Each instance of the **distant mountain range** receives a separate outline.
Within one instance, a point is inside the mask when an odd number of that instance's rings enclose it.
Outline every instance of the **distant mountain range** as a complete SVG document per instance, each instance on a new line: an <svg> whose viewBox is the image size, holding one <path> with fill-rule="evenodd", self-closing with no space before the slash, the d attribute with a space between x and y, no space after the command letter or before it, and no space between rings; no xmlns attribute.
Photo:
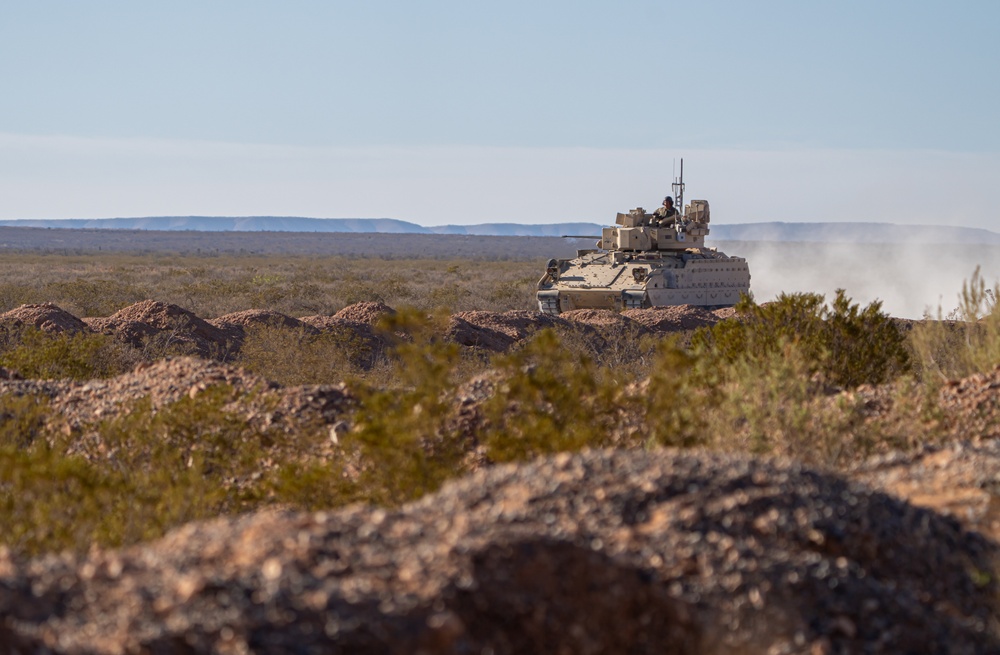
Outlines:
<svg viewBox="0 0 1000 655"><path fill-rule="evenodd" d="M509 223L496 223L473 225L452 225L429 227L390 218L335 218L327 219L296 217L274 217L270 216L230 217L185 216L180 217L103 218L97 219L38 219L0 220L0 226L78 229L111 229L177 231L211 231L215 232L240 231L382 233L417 234L448 234L494 236L535 236L600 235L602 226L590 223L567 223L534 225Z"/></svg>
<svg viewBox="0 0 1000 655"><path fill-rule="evenodd" d="M110 229L172 231L317 232L423 234L447 234L489 236L599 236L604 225L584 222L544 224L492 223L473 225L451 225L428 227L405 221L387 218L347 218L329 219L263 216L235 217L176 216L160 217L44 220L40 219L2 220L0 226L76 229ZM939 243L1000 244L1000 234L983 229L945 226L910 226L882 223L796 223L768 222L711 226L710 239L724 241L753 241L851 243L904 243L927 244Z"/></svg>

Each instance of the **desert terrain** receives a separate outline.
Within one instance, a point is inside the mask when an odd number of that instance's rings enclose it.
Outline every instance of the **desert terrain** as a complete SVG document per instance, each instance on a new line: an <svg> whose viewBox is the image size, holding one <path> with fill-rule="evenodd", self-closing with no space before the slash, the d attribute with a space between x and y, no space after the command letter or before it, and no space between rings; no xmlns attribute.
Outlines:
<svg viewBox="0 0 1000 655"><path fill-rule="evenodd" d="M315 253L314 235L281 252L272 240L222 251L190 239L156 246L23 244L0 257L0 513L5 527L0 554L0 653L247 652L551 653L646 652L713 653L995 652L999 650L1000 321L979 278L970 279L967 300L945 321L892 316L877 305L801 294L736 309L664 308L621 312L582 310L551 317L532 311L533 287L549 248L575 248L564 240L473 241L486 251L404 249L393 235L379 235L361 250Z"/></svg>

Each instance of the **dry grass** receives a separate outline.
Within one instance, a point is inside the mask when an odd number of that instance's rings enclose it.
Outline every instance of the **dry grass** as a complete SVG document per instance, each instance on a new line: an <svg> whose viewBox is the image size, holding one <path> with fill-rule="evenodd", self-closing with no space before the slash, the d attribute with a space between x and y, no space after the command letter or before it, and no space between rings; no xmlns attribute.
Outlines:
<svg viewBox="0 0 1000 655"><path fill-rule="evenodd" d="M291 316L332 314L346 306L360 301L381 301L391 306L411 306L426 310L447 306L451 311L534 309L534 289L542 263L520 261L464 261L429 259L378 260L342 257L316 257L277 255L179 256L112 254L101 256L66 256L16 253L5 255L0 262L0 312L28 303L51 302L77 316L107 316L130 304L150 298L181 306L206 319L249 308L274 310Z"/></svg>

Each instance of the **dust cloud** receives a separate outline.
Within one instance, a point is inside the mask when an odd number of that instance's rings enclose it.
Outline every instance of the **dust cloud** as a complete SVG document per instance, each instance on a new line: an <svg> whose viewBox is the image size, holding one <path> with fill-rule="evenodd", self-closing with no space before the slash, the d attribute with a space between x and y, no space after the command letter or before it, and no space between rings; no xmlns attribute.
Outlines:
<svg viewBox="0 0 1000 655"><path fill-rule="evenodd" d="M1000 279L1000 246L946 244L942 245L912 244L845 244L749 242L718 241L712 244L729 255L747 257L751 273L751 288L756 302L772 301L782 292L814 292L824 294L829 301L838 287L844 289L849 297L862 306L879 299L888 313L896 317L918 319L927 314L937 316L939 308L945 316L957 307L963 283L971 278L977 266L988 287L993 287Z"/></svg>

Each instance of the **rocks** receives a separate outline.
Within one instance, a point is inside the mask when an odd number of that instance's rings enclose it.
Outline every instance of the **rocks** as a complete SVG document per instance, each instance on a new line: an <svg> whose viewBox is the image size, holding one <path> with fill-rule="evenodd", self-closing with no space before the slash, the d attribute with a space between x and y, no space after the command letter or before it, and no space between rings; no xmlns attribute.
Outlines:
<svg viewBox="0 0 1000 655"><path fill-rule="evenodd" d="M18 561L0 555L0 652L325 652L523 653L674 652L680 653L939 652L988 653L1000 649L995 623L998 586L992 571L998 546L949 519L841 478L780 461L668 451L596 451L483 470L397 512L359 507L311 514L272 511L187 525L156 542L122 550Z"/></svg>

